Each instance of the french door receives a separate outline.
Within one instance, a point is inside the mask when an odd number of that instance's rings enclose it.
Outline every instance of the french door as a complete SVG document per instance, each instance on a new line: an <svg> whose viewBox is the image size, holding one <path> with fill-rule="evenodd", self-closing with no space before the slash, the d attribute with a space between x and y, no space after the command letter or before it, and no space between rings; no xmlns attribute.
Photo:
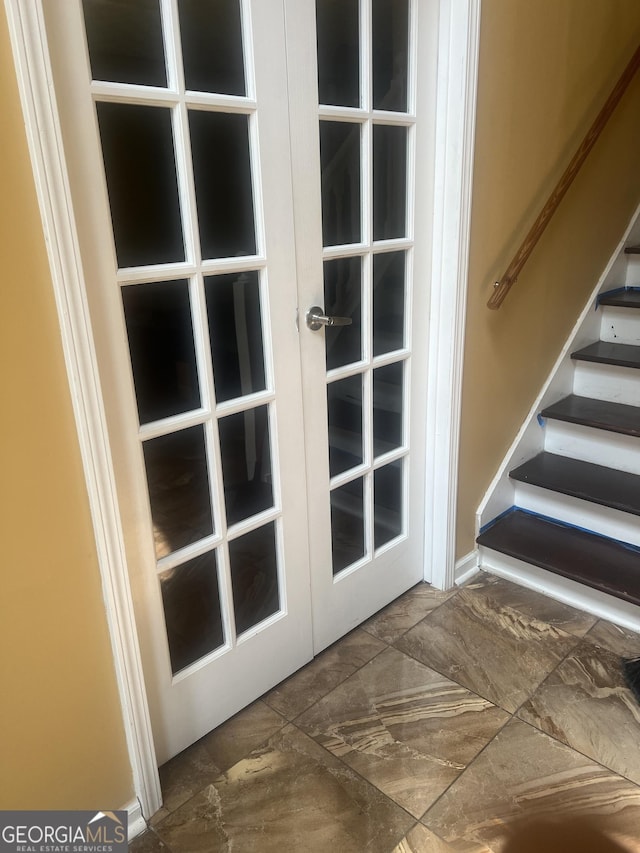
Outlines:
<svg viewBox="0 0 640 853"><path fill-rule="evenodd" d="M158 762L163 762L257 697L423 577L424 424L429 246L416 237L428 233L429 173L418 163L430 146L436 29L430 4L409 0L264 0L44 0L46 27L104 403Z"/></svg>

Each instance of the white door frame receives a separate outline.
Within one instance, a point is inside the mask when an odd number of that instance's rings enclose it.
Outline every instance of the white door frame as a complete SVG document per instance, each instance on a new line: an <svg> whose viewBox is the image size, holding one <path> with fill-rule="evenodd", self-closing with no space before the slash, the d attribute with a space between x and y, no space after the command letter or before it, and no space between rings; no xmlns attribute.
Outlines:
<svg viewBox="0 0 640 853"><path fill-rule="evenodd" d="M4 0L37 193L49 257L65 359L91 511L116 674L136 797L147 820L161 805L161 793L136 629L110 450L88 310L82 266L72 208L48 53L41 0ZM455 578L455 533L463 355L481 0L437 0L440 6L435 162L435 180L428 386L427 436L425 576L439 589L453 586Z"/></svg>

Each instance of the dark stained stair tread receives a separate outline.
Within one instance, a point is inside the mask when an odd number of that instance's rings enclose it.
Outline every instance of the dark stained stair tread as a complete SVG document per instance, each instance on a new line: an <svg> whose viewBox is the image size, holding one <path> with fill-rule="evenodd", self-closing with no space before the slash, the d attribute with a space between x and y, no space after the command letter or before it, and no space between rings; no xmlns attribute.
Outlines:
<svg viewBox="0 0 640 853"><path fill-rule="evenodd" d="M560 420L633 436L640 436L640 407L572 395L570 395L545 408L541 413L542 417Z"/></svg>
<svg viewBox="0 0 640 853"><path fill-rule="evenodd" d="M522 510L515 510L501 517L477 537L478 544L529 563L556 574L633 603L640 605L640 550L608 538L565 525Z"/></svg>
<svg viewBox="0 0 640 853"><path fill-rule="evenodd" d="M576 360L601 363L632 368L640 368L640 346L602 341L597 341L573 353L571 357Z"/></svg>
<svg viewBox="0 0 640 853"><path fill-rule="evenodd" d="M630 246L625 248L625 253L630 254L640 254L640 246Z"/></svg>
<svg viewBox="0 0 640 853"><path fill-rule="evenodd" d="M510 472L510 477L517 481L548 489L563 494L589 501L596 504L606 506L636 515L640 515L640 476L611 468L546 452L542 452Z"/></svg>
<svg viewBox="0 0 640 853"><path fill-rule="evenodd" d="M640 290L634 289L627 289L598 297L598 304L608 306L634 308L640 308Z"/></svg>

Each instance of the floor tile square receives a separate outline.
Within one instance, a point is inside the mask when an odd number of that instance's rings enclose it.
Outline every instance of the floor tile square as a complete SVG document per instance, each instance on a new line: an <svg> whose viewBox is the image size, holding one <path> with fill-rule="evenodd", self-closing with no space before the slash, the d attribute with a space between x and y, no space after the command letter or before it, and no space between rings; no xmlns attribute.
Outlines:
<svg viewBox="0 0 640 853"><path fill-rule="evenodd" d="M358 853L390 853L415 822L410 816L291 724L270 739L267 745L240 761L157 826L156 831L174 853L227 853L231 850L276 853L287 851Z"/></svg>
<svg viewBox="0 0 640 853"><path fill-rule="evenodd" d="M426 583L420 583L364 623L361 627L366 631L383 641L390 644L397 640L429 613L456 594L457 590L443 591L438 590Z"/></svg>
<svg viewBox="0 0 640 853"><path fill-rule="evenodd" d="M389 648L349 678L297 720L297 724L320 744L416 817L420 817L509 719L509 715L487 701L396 650Z"/></svg>
<svg viewBox="0 0 640 853"><path fill-rule="evenodd" d="M219 775L255 748L261 745L287 723L282 717L262 702L258 701L249 706L175 757L160 768L160 776L164 809L173 811L188 800Z"/></svg>
<svg viewBox="0 0 640 853"><path fill-rule="evenodd" d="M477 596L482 596L490 605L501 608L513 608L533 619L539 620L581 638L597 623L597 617L579 610L536 591L519 585L507 580L483 572L464 586L461 592L463 598L471 593Z"/></svg>
<svg viewBox="0 0 640 853"><path fill-rule="evenodd" d="M328 648L311 662L264 696L262 700L287 719L291 721L338 685L385 648L385 644L361 629L356 629L337 643Z"/></svg>
<svg viewBox="0 0 640 853"><path fill-rule="evenodd" d="M485 853L486 847L482 845L461 843L455 846L441 839L421 824L417 824L391 853Z"/></svg>
<svg viewBox="0 0 640 853"><path fill-rule="evenodd" d="M532 697L520 709L518 716L619 774L640 785L640 706L624 681L618 657L607 650L585 642L554 670Z"/></svg>
<svg viewBox="0 0 640 853"><path fill-rule="evenodd" d="M602 831L640 844L640 788L527 724L514 718L425 815L421 821L436 834L455 846L459 842L482 844L492 853L501 853L521 822L544 818L567 820L583 817L595 820Z"/></svg>
<svg viewBox="0 0 640 853"><path fill-rule="evenodd" d="M410 630L394 646L512 713L531 695L546 676L578 643L579 639L554 626L509 607L496 604L481 591L465 588L453 599L445 603Z"/></svg>
<svg viewBox="0 0 640 853"><path fill-rule="evenodd" d="M621 657L635 658L640 656L640 634L623 627L601 619L585 636L585 640L603 647Z"/></svg>

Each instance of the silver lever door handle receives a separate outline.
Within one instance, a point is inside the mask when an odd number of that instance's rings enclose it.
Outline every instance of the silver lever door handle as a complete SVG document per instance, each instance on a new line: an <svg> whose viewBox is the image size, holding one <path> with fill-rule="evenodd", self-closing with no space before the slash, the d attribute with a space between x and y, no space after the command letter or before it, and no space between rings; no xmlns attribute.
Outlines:
<svg viewBox="0 0 640 853"><path fill-rule="evenodd" d="M332 316L328 316L324 314L324 310L319 306L313 306L308 311L306 315L306 323L309 329L316 332L324 326L346 326L352 324L352 318L348 317Z"/></svg>

